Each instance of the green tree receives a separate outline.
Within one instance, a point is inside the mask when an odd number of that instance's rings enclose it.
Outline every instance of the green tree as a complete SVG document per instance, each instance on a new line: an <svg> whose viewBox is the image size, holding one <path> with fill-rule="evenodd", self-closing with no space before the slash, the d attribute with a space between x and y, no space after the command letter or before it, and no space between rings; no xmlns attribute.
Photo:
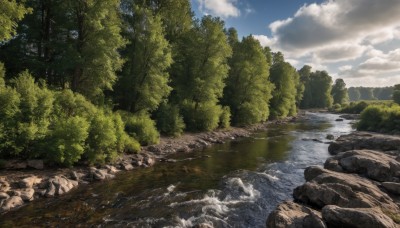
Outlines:
<svg viewBox="0 0 400 228"><path fill-rule="evenodd" d="M343 79L336 79L335 83L332 87L332 91L331 92L333 99L333 104L339 104L341 105L347 103L349 100L348 91L346 87L346 85Z"/></svg>
<svg viewBox="0 0 400 228"><path fill-rule="evenodd" d="M332 106L333 100L333 99L331 95L332 85L332 77L325 71L317 71L310 74L310 85L309 89L311 90L312 96L311 108L328 108Z"/></svg>
<svg viewBox="0 0 400 228"><path fill-rule="evenodd" d="M312 97L312 92L310 87L311 85L310 84L311 66L306 65L302 67L298 72L300 76L300 82L304 87L303 96L300 103L300 107L303 108L307 108L311 107Z"/></svg>
<svg viewBox="0 0 400 228"><path fill-rule="evenodd" d="M393 95L392 96L395 103L400 104L400 84L396 84L394 87Z"/></svg>
<svg viewBox="0 0 400 228"><path fill-rule="evenodd" d="M273 64L270 70L270 81L274 84L275 88L272 93L271 106L271 119L277 119L286 117L289 115L296 115L296 97L297 91L296 84L297 84L296 80L298 80L296 69L287 62L284 61L283 53L278 52L273 54Z"/></svg>
<svg viewBox="0 0 400 228"><path fill-rule="evenodd" d="M267 120L269 113L269 101L271 98L271 93L273 89L273 85L269 81L269 66L267 62L267 59L259 42L251 36L248 36L241 41L234 44L233 55L230 61L230 68L229 76L226 81L226 85L224 93L223 103L229 106L231 111L233 124L238 125L244 125L256 123Z"/></svg>
<svg viewBox="0 0 400 228"><path fill-rule="evenodd" d="M2 42L11 39L16 33L16 29L18 25L18 21L22 20L23 17L27 14L31 12L31 9L25 7L20 3L19 3L15 0L5 0L1 2L0 7L0 42Z"/></svg>
<svg viewBox="0 0 400 228"><path fill-rule="evenodd" d="M159 16L153 16L150 10L136 6L134 6L132 16L126 14L126 20L128 24L126 28L126 37L130 43L124 51L124 55L127 61L123 68L121 75L116 87L116 93L118 97L120 107L131 112L136 113L144 111L152 111L156 109L163 100L169 95L171 88L168 84L169 80L169 74L167 70L170 66L172 62L171 53L171 49L168 42L164 37L161 19Z"/></svg>
<svg viewBox="0 0 400 228"><path fill-rule="evenodd" d="M194 27L186 34L182 43L182 56L176 60L174 68L173 86L175 91L176 98L174 100L181 104L185 104L186 109L184 117L186 125L189 129L201 130L201 126L207 126L207 130L211 130L219 125L211 124L199 123L200 119L214 122L215 119L219 119L219 116L210 118L199 118L196 122L196 126L190 126L189 122L195 123L189 119L197 115L204 114L200 109L204 110L211 109L215 111L208 113L204 113L207 115L213 115L219 113L217 109L222 110L222 107L215 107L223 94L223 89L225 85L224 80L227 76L229 68L227 62L232 53L231 47L228 43L227 38L224 32L224 22L219 19L209 16L205 16L201 21L196 23Z"/></svg>
<svg viewBox="0 0 400 228"><path fill-rule="evenodd" d="M360 100L361 95L359 89L354 87L350 87L348 90L348 93L350 101L356 101Z"/></svg>

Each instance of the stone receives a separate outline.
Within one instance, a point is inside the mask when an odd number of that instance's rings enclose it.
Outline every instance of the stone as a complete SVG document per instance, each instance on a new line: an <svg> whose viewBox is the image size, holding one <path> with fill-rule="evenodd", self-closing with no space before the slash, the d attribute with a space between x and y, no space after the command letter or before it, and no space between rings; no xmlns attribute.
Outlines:
<svg viewBox="0 0 400 228"><path fill-rule="evenodd" d="M0 179L0 192L6 192L10 190L10 184L5 180Z"/></svg>
<svg viewBox="0 0 400 228"><path fill-rule="evenodd" d="M155 163L155 159L152 157L145 157L144 159L144 163L149 166L153 166Z"/></svg>
<svg viewBox="0 0 400 228"><path fill-rule="evenodd" d="M115 174L119 172L120 170L119 171L116 167L109 165L104 166L106 167L108 173L113 174Z"/></svg>
<svg viewBox="0 0 400 228"><path fill-rule="evenodd" d="M382 185L388 192L395 194L400 195L400 183L390 182L383 182Z"/></svg>
<svg viewBox="0 0 400 228"><path fill-rule="evenodd" d="M324 169L318 166L313 166L306 168L305 173L306 183L296 188L293 193L293 197L299 202L321 208L327 205L334 205L351 208L365 208L380 207L392 211L400 212L399 208L388 195L378 188L374 183L369 180L353 174L339 173Z"/></svg>
<svg viewBox="0 0 400 228"><path fill-rule="evenodd" d="M202 223L198 224L192 227L195 228L211 228L215 227L211 224L205 223Z"/></svg>
<svg viewBox="0 0 400 228"><path fill-rule="evenodd" d="M339 161L336 159L332 157L326 160L324 164L324 168L327 169L338 172L343 172L343 168L339 165Z"/></svg>
<svg viewBox="0 0 400 228"><path fill-rule="evenodd" d="M377 208L343 208L333 205L327 205L322 210L322 217L329 227L343 227L366 228L394 228L398 227L393 221L393 220L384 214Z"/></svg>
<svg viewBox="0 0 400 228"><path fill-rule="evenodd" d="M35 159L37 160L28 160L27 162L27 166L33 168L40 170L44 169L44 164L43 160L39 160Z"/></svg>
<svg viewBox="0 0 400 228"><path fill-rule="evenodd" d="M82 180L80 179L85 176L85 174L75 171L71 171L71 174L70 175L72 180L78 181Z"/></svg>
<svg viewBox="0 0 400 228"><path fill-rule="evenodd" d="M61 176L55 176L47 180L47 186L45 194L46 197L53 197L55 196L64 194L68 192L74 188L78 186L78 182L74 180L71 180L65 177L66 176L59 175Z"/></svg>
<svg viewBox="0 0 400 228"><path fill-rule="evenodd" d="M132 164L125 162L123 163L121 163L121 168L124 170L129 171L134 169L134 166L133 168Z"/></svg>
<svg viewBox="0 0 400 228"><path fill-rule="evenodd" d="M17 196L12 196L4 201L0 209L0 212L3 212L8 211L16 207L22 206L24 203L21 197Z"/></svg>
<svg viewBox="0 0 400 228"><path fill-rule="evenodd" d="M334 140L335 139L334 135L330 134L329 133L326 137L326 139L330 140Z"/></svg>
<svg viewBox="0 0 400 228"><path fill-rule="evenodd" d="M389 152L394 153L400 156L400 136L396 135L387 135L375 133L357 131L350 134L341 136L335 141L331 143L328 149L331 154L334 155L339 154L337 153L353 150L360 150L364 149L382 151L386 153Z"/></svg>
<svg viewBox="0 0 400 228"><path fill-rule="evenodd" d="M112 174L109 174L107 170L103 169L98 169L94 167L91 167L89 176L90 174L91 179L98 180L112 179L116 176Z"/></svg>
<svg viewBox="0 0 400 228"><path fill-rule="evenodd" d="M2 200L10 198L10 197L7 193L3 192L0 192L0 200Z"/></svg>
<svg viewBox="0 0 400 228"><path fill-rule="evenodd" d="M268 228L285 228L289 227L294 228L325 228L326 226L322 220L322 218L319 212L305 206L289 201L285 201L277 206L277 207L268 217L266 224Z"/></svg>
<svg viewBox="0 0 400 228"><path fill-rule="evenodd" d="M330 159L329 163L325 165L327 169L332 168L336 171L341 169L333 166L334 160L338 163L338 164L345 172L356 173L364 175L371 179L383 182L384 181L393 181L393 177L394 178L400 177L400 163L393 156L387 155L381 152L374 151L368 150L353 150L351 151L343 152Z"/></svg>
<svg viewBox="0 0 400 228"><path fill-rule="evenodd" d="M42 182L42 179L35 176L30 176L32 177L28 177L23 179L19 181L19 184L20 188L32 188L34 185L39 184Z"/></svg>
<svg viewBox="0 0 400 228"><path fill-rule="evenodd" d="M20 190L19 191L19 195L17 195L21 197L23 201L31 201L35 198L34 197L35 190L31 188L26 189Z"/></svg>
<svg viewBox="0 0 400 228"><path fill-rule="evenodd" d="M340 122L345 120L343 119L339 118L334 121L336 121Z"/></svg>

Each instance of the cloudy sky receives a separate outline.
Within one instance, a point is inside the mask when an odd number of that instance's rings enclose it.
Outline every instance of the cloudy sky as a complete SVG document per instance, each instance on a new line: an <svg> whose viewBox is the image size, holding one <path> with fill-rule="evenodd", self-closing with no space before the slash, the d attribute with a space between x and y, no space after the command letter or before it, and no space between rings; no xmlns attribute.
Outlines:
<svg viewBox="0 0 400 228"><path fill-rule="evenodd" d="M348 86L389 86L400 83L400 0L191 0L196 16L200 17L206 14L222 17L226 22L226 27L235 27L238 31L240 36L246 36L252 34L264 45L270 46L275 51L282 51L288 61L292 63L296 68L301 68L305 63L318 70L326 70L335 78L343 78Z"/></svg>

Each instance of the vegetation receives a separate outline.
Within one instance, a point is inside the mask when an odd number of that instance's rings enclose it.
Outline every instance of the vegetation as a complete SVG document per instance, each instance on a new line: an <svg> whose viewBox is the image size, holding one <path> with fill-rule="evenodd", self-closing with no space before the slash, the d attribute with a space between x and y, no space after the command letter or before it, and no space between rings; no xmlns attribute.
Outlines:
<svg viewBox="0 0 400 228"><path fill-rule="evenodd" d="M390 105L371 105L366 108L361 114L361 119L357 125L357 129L360 130L372 131L386 133L400 133L400 106L396 104Z"/></svg>
<svg viewBox="0 0 400 228"><path fill-rule="evenodd" d="M350 101L371 100L388 100L392 99L392 96L394 87L376 87L378 88L370 87L350 87L348 90L349 99Z"/></svg>
<svg viewBox="0 0 400 228"><path fill-rule="evenodd" d="M298 108L326 108L332 105L334 96L336 104L346 103L344 81L337 81L332 91L332 78L324 71L311 72L311 67L305 65L299 72L286 60L281 52L274 53L269 47L264 47L251 35L240 40L234 28L226 29L223 20L206 15L201 19L194 19L189 0L107 0L87 1L83 0L21 1L9 0L0 5L0 100L0 159L17 158L41 158L52 164L70 166L80 162L95 164L114 160L121 152L132 153L140 150L140 146L158 143L161 135L178 136L185 131L211 131L215 129L246 125L296 115Z"/></svg>
<svg viewBox="0 0 400 228"><path fill-rule="evenodd" d="M331 92L333 99L333 104L337 104L342 105L348 102L349 99L348 94L348 93L345 82L344 83L343 79L337 79L335 82L335 83L332 88L332 92Z"/></svg>
<svg viewBox="0 0 400 228"><path fill-rule="evenodd" d="M398 84L394 86L393 96L392 96L395 103L400 104L400 84Z"/></svg>

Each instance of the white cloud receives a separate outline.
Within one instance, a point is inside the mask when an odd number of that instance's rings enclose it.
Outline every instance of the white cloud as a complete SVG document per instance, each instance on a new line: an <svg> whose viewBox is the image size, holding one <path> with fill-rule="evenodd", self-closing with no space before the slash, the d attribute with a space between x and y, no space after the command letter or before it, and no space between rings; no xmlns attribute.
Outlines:
<svg viewBox="0 0 400 228"><path fill-rule="evenodd" d="M262 35L253 35L254 38L258 40L263 47L269 46L273 46L276 41L272 39L271 40L268 36Z"/></svg>
<svg viewBox="0 0 400 228"><path fill-rule="evenodd" d="M199 10L202 12L206 14L210 14L214 16L217 16L225 18L232 17L236 17L240 16L240 12L241 13L239 9L236 5L237 4L237 0L197 0L199 4Z"/></svg>
<svg viewBox="0 0 400 228"><path fill-rule="evenodd" d="M400 0L326 0L325 3L305 5L300 8L292 17L273 22L269 26L273 36L268 37L261 35L254 36L264 45L271 46L273 51L282 51L287 59L291 59L296 65L307 64L312 66L317 70L327 70L332 75L345 78L353 83L362 78L362 83L367 84L367 80L373 80L376 86L392 85L400 80L400 49L395 49L400 47Z"/></svg>

